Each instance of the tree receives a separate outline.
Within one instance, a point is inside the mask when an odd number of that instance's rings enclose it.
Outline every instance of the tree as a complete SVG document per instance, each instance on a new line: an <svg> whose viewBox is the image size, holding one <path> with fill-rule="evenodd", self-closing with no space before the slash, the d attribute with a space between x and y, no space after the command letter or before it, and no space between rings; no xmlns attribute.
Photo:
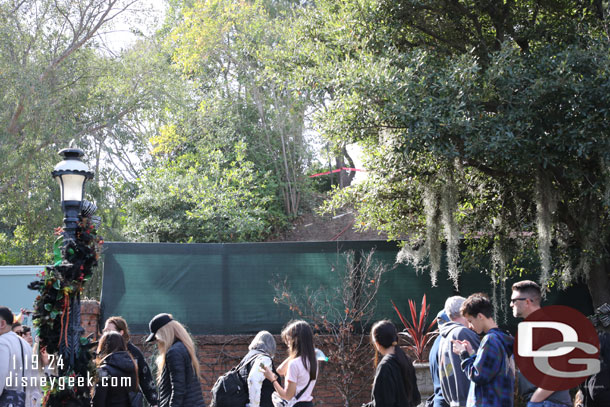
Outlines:
<svg viewBox="0 0 610 407"><path fill-rule="evenodd" d="M160 83L165 77L157 74L157 82L150 80L151 72L158 72L159 64L151 63L151 57L146 58L145 45L119 58L106 53L98 37L118 15L129 12L134 2L129 0L100 1L96 0L67 1L27 0L25 1L0 1L0 94L4 108L0 118L0 158L4 164L0 176L0 248L0 261L5 264L33 264L49 262L49 250L52 245L54 228L62 223L57 184L51 179L50 172L58 160L57 151L72 144L84 149L97 178L91 191L100 205L102 216L116 219L119 203L109 187L109 180L129 172L124 166L104 165L109 162L129 159L130 155L141 154L142 131L130 131L136 122L141 122L143 108L159 102L158 95L163 92ZM102 235L109 230L102 226ZM114 228L111 237L119 234ZM118 221L113 226L118 229Z"/></svg>
<svg viewBox="0 0 610 407"><path fill-rule="evenodd" d="M174 162L166 162L162 165L158 165L147 170L139 181L139 191L133 200L127 204L127 223L125 232L130 239L138 241L189 242L235 242L260 240L272 230L274 213L270 208L273 201L273 191L269 191L268 174L257 171L253 163L245 159L245 144L237 143L234 147L235 160L228 160L221 150L206 149L182 155Z"/></svg>
<svg viewBox="0 0 610 407"><path fill-rule="evenodd" d="M305 114L308 104L307 97L295 91L284 76L276 75L268 70L276 55L275 46L282 41L284 27L290 20L291 10L297 6L290 1L269 2L263 1L244 2L229 0L206 0L195 2L192 6L181 9L183 19L172 32L172 45L175 49L174 60L184 73L204 90L206 105L224 106L225 114L233 115L235 111L242 127L238 134L253 152L247 152L250 159L266 170L270 170L278 183L280 195L287 217L297 216L301 207L307 181L304 174L310 160L305 131ZM206 110L200 109L202 115L209 114Z"/></svg>
<svg viewBox="0 0 610 407"><path fill-rule="evenodd" d="M93 114L87 111L92 100L87 97L98 77L89 64L100 61L93 51L92 38L116 16L126 10L133 2L119 0L101 1L97 0L69 1L26 0L17 2L7 1L0 2L0 16L2 35L0 69L5 79L0 90L5 107L4 113L0 118L0 127L3 136L0 142L0 155L7 164L4 168L0 192L4 193L18 182L18 175L29 163L56 143L80 137L98 126L103 126L108 119L107 115Z"/></svg>
<svg viewBox="0 0 610 407"><path fill-rule="evenodd" d="M318 1L316 11L302 14L304 51L317 47L323 54L307 60L313 63L306 78L321 77L318 87L329 89L333 95L327 110L319 115L318 126L326 135L337 140L362 143L368 154L369 182L340 193L329 207L336 207L350 195L360 214L359 222L365 227L377 227L406 242L399 259L416 263L428 257L434 284L440 265L440 241L447 242L449 274L456 285L462 266L458 246L462 237L469 245L468 255L492 252L494 282L500 285L508 272L521 266L520 261L533 245L538 248L541 283L545 289L556 281L566 285L581 277L586 278L595 306L610 300L610 233L608 213L608 155L610 139L606 126L609 87L607 13L600 2L479 2L354 0L342 3ZM338 43L344 45L340 59L336 57ZM351 26L342 24L356 20L360 23Z"/></svg>

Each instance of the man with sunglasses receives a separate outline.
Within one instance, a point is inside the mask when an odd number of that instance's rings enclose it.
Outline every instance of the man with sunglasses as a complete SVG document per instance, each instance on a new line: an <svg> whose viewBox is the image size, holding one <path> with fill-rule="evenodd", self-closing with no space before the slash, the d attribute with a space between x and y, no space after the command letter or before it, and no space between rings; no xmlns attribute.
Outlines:
<svg viewBox="0 0 610 407"><path fill-rule="evenodd" d="M518 374L519 392L524 399L528 401L527 407L568 407L572 405L571 398L568 390L560 391L555 392L536 387L523 376L519 370ZM510 303L514 317L524 319L534 312L541 308L541 290L538 284L529 280L524 280L515 283L512 287L512 293Z"/></svg>

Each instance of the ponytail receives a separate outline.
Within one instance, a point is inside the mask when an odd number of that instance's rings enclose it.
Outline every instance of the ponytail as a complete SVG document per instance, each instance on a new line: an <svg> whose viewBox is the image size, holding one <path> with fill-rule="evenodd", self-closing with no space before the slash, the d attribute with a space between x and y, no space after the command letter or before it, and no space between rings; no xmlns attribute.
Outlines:
<svg viewBox="0 0 610 407"><path fill-rule="evenodd" d="M412 362L398 345L398 336L396 328L392 322L388 320L384 320L376 322L372 328L372 339L384 348L388 348L393 347L396 359L399 364L403 380L403 385L412 405L417 403L413 403L417 398L416 393L419 394L417 387L413 388L413 384L411 378L415 377L415 371ZM375 365L377 365L377 352L375 352Z"/></svg>
<svg viewBox="0 0 610 407"><path fill-rule="evenodd" d="M404 383L403 382L407 395L412 402L416 392L418 393L420 391L417 389L413 389L413 382L409 379L415 376L415 370L411 361L408 357L398 345L393 346L395 350L394 354L396 358L399 363Z"/></svg>

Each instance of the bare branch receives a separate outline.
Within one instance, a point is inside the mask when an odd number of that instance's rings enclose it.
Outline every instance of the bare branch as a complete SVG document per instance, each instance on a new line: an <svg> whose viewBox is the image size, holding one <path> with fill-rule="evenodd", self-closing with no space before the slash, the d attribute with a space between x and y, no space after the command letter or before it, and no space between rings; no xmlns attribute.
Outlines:
<svg viewBox="0 0 610 407"><path fill-rule="evenodd" d="M346 406L352 406L358 395L367 387L362 385L358 378L372 376L373 371L370 367L372 357L372 349L364 332L370 323L375 311L375 300L383 275L391 268L381 263L376 263L373 258L374 251L367 253L348 252L344 254L345 265L338 269L333 268L338 284L333 288L321 287L315 290L307 286L300 296L292 292L286 279L275 285L275 302L286 305L298 316L312 323L316 332L320 332L318 339L323 341L329 360L329 367L332 372L328 379L342 397Z"/></svg>

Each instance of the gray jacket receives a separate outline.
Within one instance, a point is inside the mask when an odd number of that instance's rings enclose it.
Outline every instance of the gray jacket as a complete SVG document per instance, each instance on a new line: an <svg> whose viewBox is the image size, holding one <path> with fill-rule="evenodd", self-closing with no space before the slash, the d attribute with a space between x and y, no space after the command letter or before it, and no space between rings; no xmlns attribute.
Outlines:
<svg viewBox="0 0 610 407"><path fill-rule="evenodd" d="M439 373L442 392L444 399L448 402L451 407L466 406L467 398L470 385L470 381L462 370L460 356L454 353L452 340L468 340L471 344L476 353L480 340L477 334L468 328L454 321L451 321L441 325L439 329L442 339L439 348L438 356L439 360Z"/></svg>

